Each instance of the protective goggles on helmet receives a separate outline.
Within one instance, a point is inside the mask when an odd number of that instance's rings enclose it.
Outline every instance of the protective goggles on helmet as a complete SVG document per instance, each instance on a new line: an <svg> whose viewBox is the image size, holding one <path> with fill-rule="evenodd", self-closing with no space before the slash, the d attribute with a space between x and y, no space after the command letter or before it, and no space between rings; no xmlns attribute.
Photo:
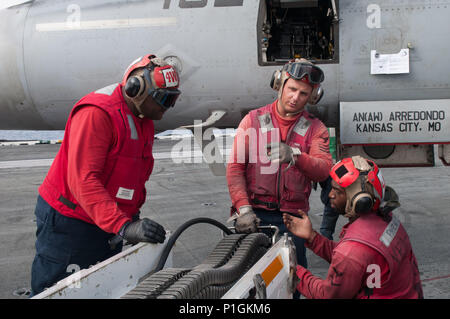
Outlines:
<svg viewBox="0 0 450 319"><path fill-rule="evenodd" d="M176 101L181 93L178 89L154 89L150 94L154 101L159 104L159 105L165 109L169 109L169 108L174 106L176 102Z"/></svg>
<svg viewBox="0 0 450 319"><path fill-rule="evenodd" d="M319 84L324 81L324 74L322 70L318 67L314 65L309 64L300 62L294 62L286 65L285 70L291 77L297 80L301 80L306 76L308 76L308 79L311 84Z"/></svg>
<svg viewBox="0 0 450 319"><path fill-rule="evenodd" d="M144 76L149 86L148 95L151 96L156 103L165 109L169 109L175 105L176 101L181 93L181 91L177 89L178 85L178 76L176 72L172 67L168 65L169 66L157 67L152 67L144 69ZM150 75L151 70L153 73L154 83L152 83Z"/></svg>

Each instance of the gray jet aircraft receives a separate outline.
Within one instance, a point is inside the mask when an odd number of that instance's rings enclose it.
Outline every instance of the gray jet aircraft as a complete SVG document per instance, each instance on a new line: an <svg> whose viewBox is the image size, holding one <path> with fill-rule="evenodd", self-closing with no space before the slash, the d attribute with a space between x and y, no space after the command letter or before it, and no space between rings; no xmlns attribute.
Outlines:
<svg viewBox="0 0 450 319"><path fill-rule="evenodd" d="M63 129L70 109L83 95L120 80L127 65L138 56L152 52L177 67L181 74L182 94L171 114L156 124L160 131L193 124L195 120L207 121L209 126L234 128L248 111L272 102L277 95L269 86L271 75L290 59L302 57L313 61L325 71L324 96L317 105L309 106L308 110L337 132L337 158L359 154L376 160L382 166L417 166L434 164L433 144L439 144L439 156L448 164L450 159L450 64L445 62L450 46L446 40L450 24L450 1L438 0L108 0L66 0L60 1L38 0L4 0L0 7L0 129Z"/></svg>

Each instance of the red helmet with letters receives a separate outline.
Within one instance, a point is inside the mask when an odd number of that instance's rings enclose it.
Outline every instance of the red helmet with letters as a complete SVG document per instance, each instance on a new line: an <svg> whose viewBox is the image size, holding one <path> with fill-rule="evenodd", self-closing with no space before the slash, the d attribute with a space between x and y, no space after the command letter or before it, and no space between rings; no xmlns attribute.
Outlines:
<svg viewBox="0 0 450 319"><path fill-rule="evenodd" d="M126 95L137 105L138 109L147 96L151 96L160 106L166 109L174 106L177 99L181 93L178 89L179 85L179 74L173 66L168 64L163 60L150 53L132 62L125 72L122 81L122 85L124 86ZM135 72L137 70L140 72Z"/></svg>

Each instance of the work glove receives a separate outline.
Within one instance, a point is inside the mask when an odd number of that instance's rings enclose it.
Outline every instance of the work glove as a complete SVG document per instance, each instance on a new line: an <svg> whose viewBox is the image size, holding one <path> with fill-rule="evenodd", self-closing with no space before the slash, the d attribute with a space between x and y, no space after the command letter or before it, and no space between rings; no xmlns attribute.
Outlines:
<svg viewBox="0 0 450 319"><path fill-rule="evenodd" d="M285 163L289 163L288 168L295 164L295 160L294 156L298 156L302 154L299 148L290 147L290 146L284 143L280 142L273 142L267 146L267 154L272 163L280 164Z"/></svg>
<svg viewBox="0 0 450 319"><path fill-rule="evenodd" d="M163 227L159 224L147 218L143 218L133 222L129 222L124 224L119 232L119 235L129 242L135 244L139 242L162 243L165 241L165 237L166 233Z"/></svg>
<svg viewBox="0 0 450 319"><path fill-rule="evenodd" d="M239 213L235 219L235 225L236 233L252 233L257 232L257 227L259 226L260 220L253 211L252 206L248 205L244 205L246 206L242 206L238 209Z"/></svg>

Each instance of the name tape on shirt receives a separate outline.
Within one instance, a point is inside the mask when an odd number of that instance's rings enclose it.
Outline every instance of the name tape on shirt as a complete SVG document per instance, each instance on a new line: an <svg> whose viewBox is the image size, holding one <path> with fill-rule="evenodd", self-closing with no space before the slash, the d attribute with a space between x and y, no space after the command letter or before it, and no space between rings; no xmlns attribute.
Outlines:
<svg viewBox="0 0 450 319"><path fill-rule="evenodd" d="M132 200L134 194L134 190L132 189L128 189L121 187L120 186L116 195L117 198L127 200Z"/></svg>
<svg viewBox="0 0 450 319"><path fill-rule="evenodd" d="M387 226L379 240L387 247L389 247L394 238L397 233L400 226L400 222L397 218L397 217L393 215L391 221Z"/></svg>

